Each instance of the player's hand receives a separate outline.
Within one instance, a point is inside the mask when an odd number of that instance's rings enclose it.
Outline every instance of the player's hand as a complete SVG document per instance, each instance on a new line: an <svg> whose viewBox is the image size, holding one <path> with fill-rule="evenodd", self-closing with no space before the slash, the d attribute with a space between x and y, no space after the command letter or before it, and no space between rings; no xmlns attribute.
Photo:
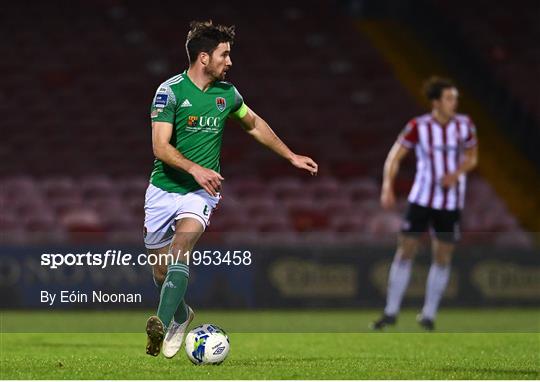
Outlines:
<svg viewBox="0 0 540 382"><path fill-rule="evenodd" d="M381 205L384 209L388 210L393 208L396 204L396 199L394 191L391 188L383 187L383 190L382 190L380 199Z"/></svg>
<svg viewBox="0 0 540 382"><path fill-rule="evenodd" d="M213 170L195 164L190 168L189 172L194 178L199 185L210 195L216 197L218 193L221 189L221 183L224 179L219 173Z"/></svg>
<svg viewBox="0 0 540 382"><path fill-rule="evenodd" d="M458 182L459 176L457 173L450 173L441 178L441 184L443 188L450 188L452 187Z"/></svg>
<svg viewBox="0 0 540 382"><path fill-rule="evenodd" d="M310 174L314 176L317 175L318 170L318 166L316 162L315 162L310 158L306 156L298 155L295 154L290 161L292 165L298 168L303 169L304 169L310 172Z"/></svg>

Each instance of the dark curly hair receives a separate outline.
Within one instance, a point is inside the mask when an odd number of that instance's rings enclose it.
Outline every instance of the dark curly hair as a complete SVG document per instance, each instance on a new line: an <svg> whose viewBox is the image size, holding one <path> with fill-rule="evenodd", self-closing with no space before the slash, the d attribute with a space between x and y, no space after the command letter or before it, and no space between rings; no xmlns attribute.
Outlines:
<svg viewBox="0 0 540 382"><path fill-rule="evenodd" d="M190 30L187 37L186 44L186 50L190 64L195 62L200 52L204 52L211 55L220 43L228 42L232 45L235 35L235 26L214 25L211 19L207 21L192 21L190 24Z"/></svg>
<svg viewBox="0 0 540 382"><path fill-rule="evenodd" d="M455 85L452 80L436 76L432 76L424 82L423 87L423 94L429 101L438 100L441 98L444 89L455 88Z"/></svg>

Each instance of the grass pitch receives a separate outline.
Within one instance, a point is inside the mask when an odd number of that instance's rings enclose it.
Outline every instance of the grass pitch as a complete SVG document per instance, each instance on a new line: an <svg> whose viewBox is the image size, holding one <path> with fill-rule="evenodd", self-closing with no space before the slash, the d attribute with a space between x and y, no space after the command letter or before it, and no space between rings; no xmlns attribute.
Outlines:
<svg viewBox="0 0 540 382"><path fill-rule="evenodd" d="M148 312L2 312L2 332L0 341L1 379L538 379L540 375L540 359L539 312L535 310L505 310L485 311L448 310L442 312L437 323L442 332L428 333L418 332L413 311L406 311L401 315L398 327L383 333L365 332L366 325L379 313L374 311L336 311L198 312L193 325L205 322L214 323L228 329L231 341L231 353L221 366L195 366L189 362L183 350L171 360L146 356L144 327ZM86 332L69 333L77 322ZM33 327L43 331L54 328L56 332L30 333ZM138 332L129 333L135 324L139 327ZM110 324L106 330L101 326L105 322ZM100 328L104 333L95 332Z"/></svg>

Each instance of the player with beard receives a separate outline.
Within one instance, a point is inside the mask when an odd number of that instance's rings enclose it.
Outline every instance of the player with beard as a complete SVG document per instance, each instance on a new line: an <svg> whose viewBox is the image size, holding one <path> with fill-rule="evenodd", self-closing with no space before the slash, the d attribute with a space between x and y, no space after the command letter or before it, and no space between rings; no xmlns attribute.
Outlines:
<svg viewBox="0 0 540 382"><path fill-rule="evenodd" d="M168 259L153 267L154 281L160 289L160 301L156 315L147 320L147 354L157 357L163 344L163 354L170 359L180 350L185 332L194 315L193 311L184 301L189 275L188 257L194 246L208 225L211 213L219 202L221 185L224 179L220 174L220 155L224 126L228 118L235 118L247 133L260 143L287 160L294 166L315 175L319 167L311 158L295 154L280 140L266 122L248 107L240 94L232 84L224 81L226 73L232 66L230 54L235 33L234 26L228 27L207 22L191 22L186 44L189 66L186 71L170 78L158 87L151 106L152 140L155 161L145 199L144 241L149 253Z"/></svg>

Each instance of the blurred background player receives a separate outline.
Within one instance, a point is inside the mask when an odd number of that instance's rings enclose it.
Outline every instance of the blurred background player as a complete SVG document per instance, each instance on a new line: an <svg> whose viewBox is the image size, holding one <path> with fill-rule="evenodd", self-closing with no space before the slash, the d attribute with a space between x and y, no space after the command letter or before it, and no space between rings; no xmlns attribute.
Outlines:
<svg viewBox="0 0 540 382"><path fill-rule="evenodd" d="M386 306L382 317L370 325L374 329L382 329L386 326L395 324L402 300L409 282L413 260L418 251L420 235L429 229L432 236L432 262L427 279L424 306L417 318L420 325L427 330L432 330L439 303L448 283L450 272L451 256L459 236L460 213L464 206L467 173L476 167L478 158L475 128L468 115L456 114L458 103L458 90L450 80L436 77L432 77L425 83L424 92L432 107L431 113L414 118L407 125L391 149L385 161L381 197L381 204L384 209L390 209L395 206L394 181L399 170L400 164L411 149L415 151L417 163L414 183L408 197L408 207L398 239L398 247L389 272Z"/></svg>
<svg viewBox="0 0 540 382"><path fill-rule="evenodd" d="M298 168L307 170L314 176L317 172L317 164L310 158L293 153L276 135L266 122L251 110L233 85L223 81L232 64L230 52L235 33L234 28L207 22L191 22L186 44L189 66L188 70L165 81L157 89L151 108L153 152L156 158L145 199L145 245L152 254L173 254L175 260L153 266L154 282L161 288L160 299L157 315L149 318L147 324L147 354L158 356L163 342L163 352L166 357L173 357L180 349L185 331L194 316L193 311L184 302L189 276L188 255L208 224L211 213L219 201L222 180L219 163L223 130L228 117L236 118L248 134Z"/></svg>

